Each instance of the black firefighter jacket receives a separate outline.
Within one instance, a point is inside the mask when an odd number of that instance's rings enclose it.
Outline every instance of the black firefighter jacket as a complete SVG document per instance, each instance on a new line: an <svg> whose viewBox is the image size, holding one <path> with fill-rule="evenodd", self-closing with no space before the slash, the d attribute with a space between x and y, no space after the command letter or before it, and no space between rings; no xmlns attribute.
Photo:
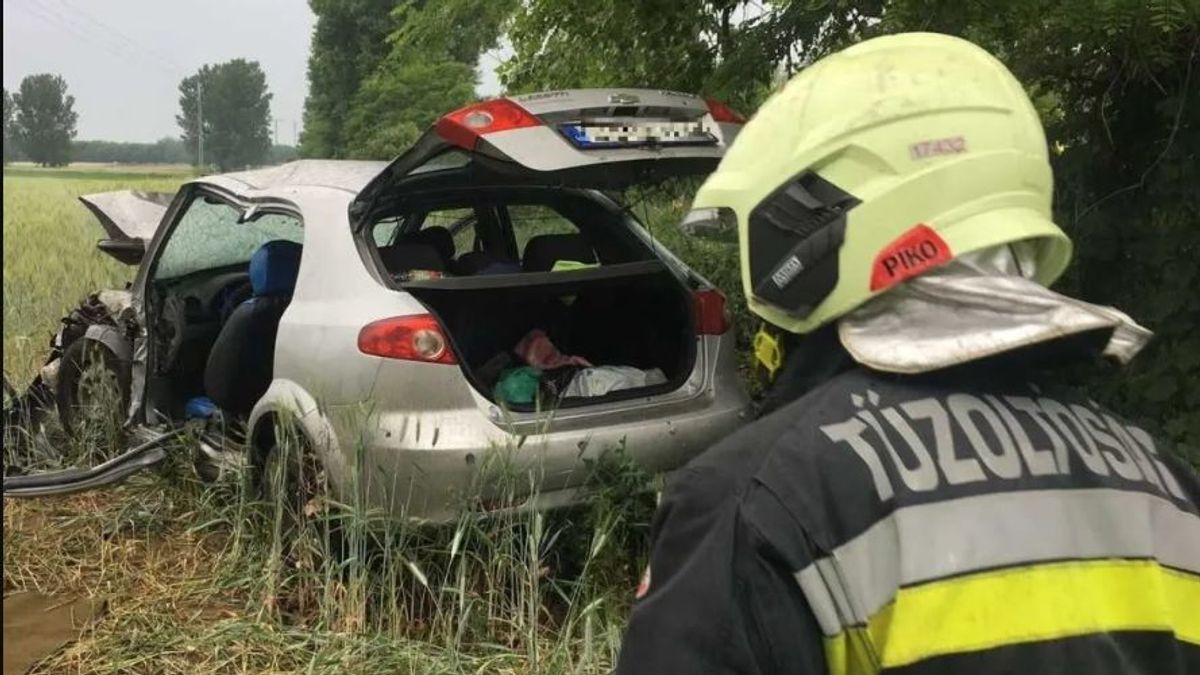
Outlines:
<svg viewBox="0 0 1200 675"><path fill-rule="evenodd" d="M1008 381L996 372L896 378L855 367L726 439L686 466L670 482L656 518L650 566L634 608L617 670L621 675L731 673L968 673L1154 674L1200 673L1200 482L1191 468L1161 448L1145 430L1087 400L1042 390L1018 378Z"/></svg>

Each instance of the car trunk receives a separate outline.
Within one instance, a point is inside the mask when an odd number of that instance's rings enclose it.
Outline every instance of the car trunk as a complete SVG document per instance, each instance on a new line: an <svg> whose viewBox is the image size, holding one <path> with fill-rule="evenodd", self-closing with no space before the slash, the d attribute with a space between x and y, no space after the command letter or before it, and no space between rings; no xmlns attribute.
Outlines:
<svg viewBox="0 0 1200 675"><path fill-rule="evenodd" d="M598 395L572 396L550 393L543 384L539 405L565 407L588 405L677 390L690 376L697 356L691 291L660 261L647 261L576 271L436 279L403 284L403 288L419 300L442 322L466 376L480 393L497 402L495 387L503 370L526 365L513 350L530 331L542 330L563 355L582 357L595 366L628 366L644 371L660 370L667 381ZM561 390L578 371L555 372L548 368L544 373L558 374L557 389ZM530 410L538 405L503 401L514 410Z"/></svg>

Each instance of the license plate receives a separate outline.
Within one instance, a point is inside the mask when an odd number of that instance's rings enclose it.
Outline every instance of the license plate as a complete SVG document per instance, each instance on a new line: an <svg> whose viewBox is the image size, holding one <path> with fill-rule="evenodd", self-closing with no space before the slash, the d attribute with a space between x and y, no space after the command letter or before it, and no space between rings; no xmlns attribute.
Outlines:
<svg viewBox="0 0 1200 675"><path fill-rule="evenodd" d="M560 127L562 133L579 148L598 148L629 147L651 145L715 144L716 139L704 126L702 122L678 122L663 121L657 122L584 124L565 124Z"/></svg>

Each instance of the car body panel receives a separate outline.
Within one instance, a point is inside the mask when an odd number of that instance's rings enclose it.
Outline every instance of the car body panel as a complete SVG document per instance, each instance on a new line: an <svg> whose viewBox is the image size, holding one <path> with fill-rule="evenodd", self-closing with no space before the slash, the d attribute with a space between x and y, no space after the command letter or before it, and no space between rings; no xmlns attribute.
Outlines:
<svg viewBox="0 0 1200 675"><path fill-rule="evenodd" d="M108 236L113 239L140 239L147 242L152 238L174 197L174 193L151 192L132 190L122 190L78 196L78 199L94 214Z"/></svg>
<svg viewBox="0 0 1200 675"><path fill-rule="evenodd" d="M97 243L99 249L121 262L130 265L136 265L141 262L148 244L153 237L170 205L174 195L170 193L122 190L84 195L77 197L97 219L108 236Z"/></svg>

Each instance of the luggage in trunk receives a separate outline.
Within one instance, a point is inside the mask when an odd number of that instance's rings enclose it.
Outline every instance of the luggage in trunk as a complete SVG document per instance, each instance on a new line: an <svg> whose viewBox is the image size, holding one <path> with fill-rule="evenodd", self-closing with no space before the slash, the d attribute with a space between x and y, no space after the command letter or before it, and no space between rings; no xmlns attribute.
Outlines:
<svg viewBox="0 0 1200 675"><path fill-rule="evenodd" d="M444 325L466 375L479 391L493 400L499 355L509 354L512 367L525 365L512 351L530 331L542 329L562 354L581 357L595 366L628 366L648 371L660 369L667 383L616 391L600 396L563 398L553 403L562 407L590 404L672 391L682 385L691 373L695 361L696 339L693 324L693 302L691 292L659 261L647 261L577 271L449 278L405 283L404 288L429 308Z"/></svg>

